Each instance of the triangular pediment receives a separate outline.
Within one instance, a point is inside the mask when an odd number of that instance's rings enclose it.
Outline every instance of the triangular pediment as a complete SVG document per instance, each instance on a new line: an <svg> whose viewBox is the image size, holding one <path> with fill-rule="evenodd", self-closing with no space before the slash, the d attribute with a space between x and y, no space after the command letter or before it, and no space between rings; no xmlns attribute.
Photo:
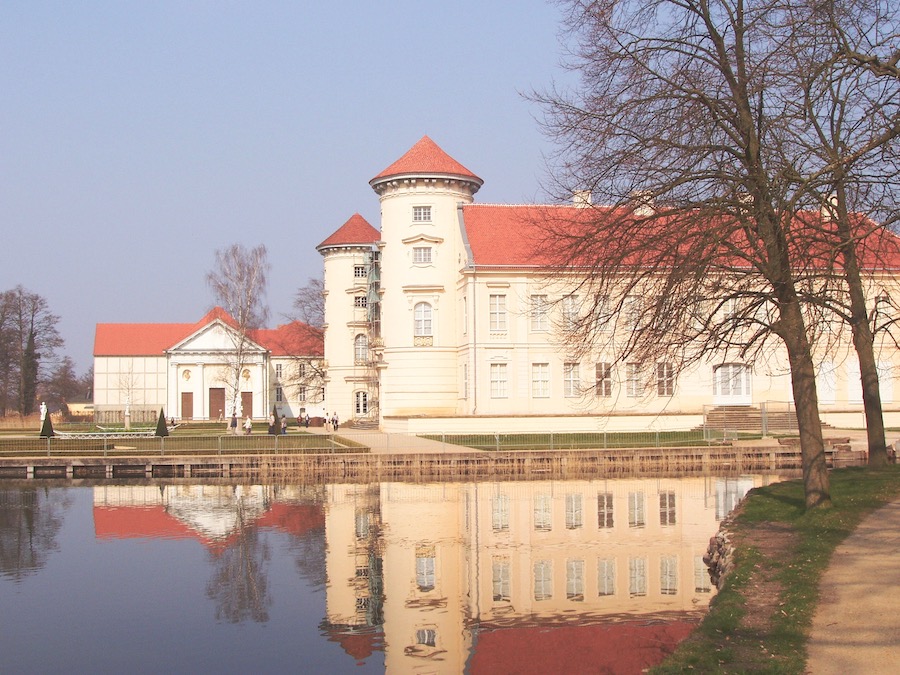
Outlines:
<svg viewBox="0 0 900 675"><path fill-rule="evenodd" d="M241 342L240 332L220 319L217 319L207 325L203 326L170 349L168 353L181 352L198 352L211 353L220 352L233 352ZM248 337L243 337L243 352L266 352L266 349Z"/></svg>

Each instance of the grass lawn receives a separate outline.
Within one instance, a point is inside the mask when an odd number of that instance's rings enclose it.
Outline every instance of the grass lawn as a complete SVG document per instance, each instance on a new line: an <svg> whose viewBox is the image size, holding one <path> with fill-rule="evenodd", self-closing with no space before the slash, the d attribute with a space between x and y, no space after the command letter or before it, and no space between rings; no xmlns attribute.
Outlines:
<svg viewBox="0 0 900 675"><path fill-rule="evenodd" d="M900 496L900 465L877 471L861 468L840 469L830 473L833 508L805 513L802 484L798 480L780 483L753 490L728 526L735 549L735 567L712 602L709 612L698 628L654 673L681 673L688 671L711 673L804 673L806 657L806 641L818 598L818 584L834 550L854 529L865 516L880 506Z"/></svg>

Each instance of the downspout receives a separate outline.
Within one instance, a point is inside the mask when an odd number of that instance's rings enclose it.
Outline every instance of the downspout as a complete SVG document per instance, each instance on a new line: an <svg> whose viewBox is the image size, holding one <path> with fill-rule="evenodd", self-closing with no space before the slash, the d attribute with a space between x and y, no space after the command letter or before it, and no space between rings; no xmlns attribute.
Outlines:
<svg viewBox="0 0 900 675"><path fill-rule="evenodd" d="M471 315L472 339L472 377L469 385L472 391L472 403L471 414L477 414L477 316L477 272L470 244L468 240L464 222L463 208L465 204L461 202L457 202L458 223L461 237L466 253L466 268L472 269L472 278L471 287L473 291L471 295L472 299Z"/></svg>

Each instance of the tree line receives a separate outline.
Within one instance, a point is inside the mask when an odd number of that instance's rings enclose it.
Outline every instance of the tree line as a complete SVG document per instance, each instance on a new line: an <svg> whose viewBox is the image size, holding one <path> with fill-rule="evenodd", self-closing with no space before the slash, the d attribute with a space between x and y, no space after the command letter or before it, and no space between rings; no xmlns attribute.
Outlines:
<svg viewBox="0 0 900 675"><path fill-rule="evenodd" d="M59 317L51 311L45 298L19 285L0 294L0 417L12 414L29 415L36 411L40 400L45 401L51 410L63 409L68 401L89 396L92 383L91 371L80 377L76 374L74 362L67 356L58 356L64 342L58 331Z"/></svg>

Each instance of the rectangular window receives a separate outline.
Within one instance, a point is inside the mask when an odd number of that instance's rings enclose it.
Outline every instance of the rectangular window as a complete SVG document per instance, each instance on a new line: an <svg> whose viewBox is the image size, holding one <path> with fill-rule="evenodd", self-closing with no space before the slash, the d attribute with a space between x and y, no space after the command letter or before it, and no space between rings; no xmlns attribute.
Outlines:
<svg viewBox="0 0 900 675"><path fill-rule="evenodd" d="M549 363L532 363L532 398L548 398L550 395L550 378Z"/></svg>
<svg viewBox="0 0 900 675"><path fill-rule="evenodd" d="M429 647L436 647L436 629L418 629L416 632L416 644Z"/></svg>
<svg viewBox="0 0 900 675"><path fill-rule="evenodd" d="M694 556L694 580L696 593L711 593L711 581L709 573L709 569L702 556Z"/></svg>
<svg viewBox="0 0 900 675"><path fill-rule="evenodd" d="M613 508L613 497L612 493L598 493L598 527L602 529L614 527Z"/></svg>
<svg viewBox="0 0 900 675"><path fill-rule="evenodd" d="M566 529L580 529L583 525L583 496L580 494L566 494Z"/></svg>
<svg viewBox="0 0 900 675"><path fill-rule="evenodd" d="M510 562L508 557L494 557L492 561L492 574L493 602L509 602L511 599Z"/></svg>
<svg viewBox="0 0 900 675"><path fill-rule="evenodd" d="M576 329L578 325L579 313L578 296L574 295L563 296L562 303L562 324L563 330L570 331Z"/></svg>
<svg viewBox="0 0 900 675"><path fill-rule="evenodd" d="M531 295L531 330L537 332L544 332L549 330L548 315L548 295Z"/></svg>
<svg viewBox="0 0 900 675"><path fill-rule="evenodd" d="M432 260L432 247L413 247L413 260L414 264L431 264Z"/></svg>
<svg viewBox="0 0 900 675"><path fill-rule="evenodd" d="M579 368L579 363L568 362L563 365L563 392L565 397L575 397L579 396L581 392Z"/></svg>
<svg viewBox="0 0 900 675"><path fill-rule="evenodd" d="M420 592L429 592L435 588L435 546L429 546L421 545L416 547L416 584Z"/></svg>
<svg viewBox="0 0 900 675"><path fill-rule="evenodd" d="M497 495L492 498L492 528L494 532L509 531L510 506L509 495Z"/></svg>
<svg viewBox="0 0 900 675"><path fill-rule="evenodd" d="M276 402L284 402L283 389L281 386L277 386L275 390L275 398Z"/></svg>
<svg viewBox="0 0 900 675"><path fill-rule="evenodd" d="M282 364L276 364L275 367L275 376L276 380L280 380L282 377Z"/></svg>
<svg viewBox="0 0 900 675"><path fill-rule="evenodd" d="M630 492L628 496L629 512L628 516L629 520L629 527L636 528L640 528L645 526L645 498L643 492Z"/></svg>
<svg viewBox="0 0 900 675"><path fill-rule="evenodd" d="M367 308L367 296L354 296L354 308Z"/></svg>
<svg viewBox="0 0 900 675"><path fill-rule="evenodd" d="M625 298L623 302L623 313L624 327L629 331L633 331L637 329L640 324L643 303L639 296L630 295Z"/></svg>
<svg viewBox="0 0 900 675"><path fill-rule="evenodd" d="M568 560L566 564L566 596L569 601L584 601L584 560Z"/></svg>
<svg viewBox="0 0 900 675"><path fill-rule="evenodd" d="M596 381L595 388L595 392L598 397L608 398L612 396L612 365L609 363L596 363L595 374Z"/></svg>
<svg viewBox="0 0 900 675"><path fill-rule="evenodd" d="M354 278L359 279L363 279L367 278L367 273L365 265L354 265Z"/></svg>
<svg viewBox="0 0 900 675"><path fill-rule="evenodd" d="M302 385L298 387L298 401L307 401L307 387Z"/></svg>
<svg viewBox="0 0 900 675"><path fill-rule="evenodd" d="M490 323L490 330L497 332L505 332L507 329L507 320L506 295L500 294L490 294L489 299Z"/></svg>
<svg viewBox="0 0 900 675"><path fill-rule="evenodd" d="M660 524L663 526L676 525L676 499L674 491L667 491L659 493L660 509Z"/></svg>
<svg viewBox="0 0 900 675"><path fill-rule="evenodd" d="M669 555L665 555L660 558L660 590L662 595L676 595L678 590L678 561L676 556Z"/></svg>
<svg viewBox="0 0 900 675"><path fill-rule="evenodd" d="M508 394L507 369L507 364L503 363L490 364L490 376L491 398L507 398Z"/></svg>
<svg viewBox="0 0 900 675"><path fill-rule="evenodd" d="M646 563L646 559L640 558L629 558L629 593L631 597L637 597L646 596L647 592Z"/></svg>
<svg viewBox="0 0 900 675"><path fill-rule="evenodd" d="M552 561L548 560L540 560L534 562L534 600L539 601L552 598Z"/></svg>
<svg viewBox="0 0 900 675"><path fill-rule="evenodd" d="M539 494L534 496L534 529L538 531L550 531L552 528L551 497L547 494Z"/></svg>
<svg viewBox="0 0 900 675"><path fill-rule="evenodd" d="M671 363L659 362L656 364L657 386L657 396L668 397L673 396L674 392L674 369Z"/></svg>
<svg viewBox="0 0 900 675"><path fill-rule="evenodd" d="M431 222L432 219L431 206L413 206L413 222Z"/></svg>
<svg viewBox="0 0 900 675"><path fill-rule="evenodd" d="M641 364L637 363L626 363L626 395L632 398L641 397L644 392L641 369Z"/></svg>
<svg viewBox="0 0 900 675"><path fill-rule="evenodd" d="M615 587L616 581L615 568L615 559L598 559L598 596L610 596L615 595Z"/></svg>

